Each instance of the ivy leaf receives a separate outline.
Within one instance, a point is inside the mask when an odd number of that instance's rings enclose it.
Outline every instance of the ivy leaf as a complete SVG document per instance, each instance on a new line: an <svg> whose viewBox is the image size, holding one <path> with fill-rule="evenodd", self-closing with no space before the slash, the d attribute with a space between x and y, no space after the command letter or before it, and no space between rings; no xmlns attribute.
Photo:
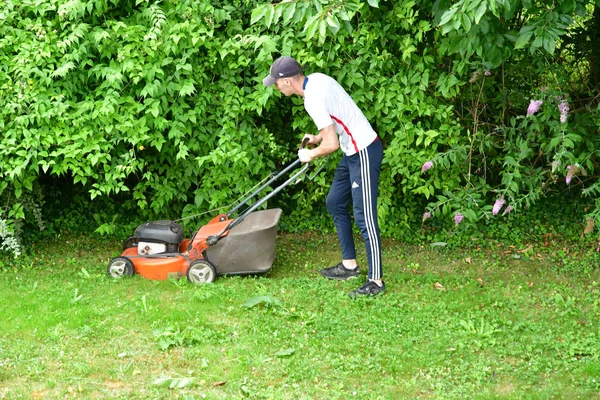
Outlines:
<svg viewBox="0 0 600 400"><path fill-rule="evenodd" d="M474 20L475 24L478 24L482 17L485 13L487 9L487 3L486 1L482 1L477 10L475 13Z"/></svg>
<svg viewBox="0 0 600 400"><path fill-rule="evenodd" d="M456 8L453 7L445 12L444 13L441 18L440 23L439 21L439 26L442 26L449 22L454 16L456 12Z"/></svg>
<svg viewBox="0 0 600 400"><path fill-rule="evenodd" d="M282 14L284 23L286 23L290 22L294 15L296 10L296 2L294 2L287 4L281 3L280 7L284 7Z"/></svg>
<svg viewBox="0 0 600 400"><path fill-rule="evenodd" d="M54 77L63 77L67 75L67 73L75 67L74 63L69 61L60 67L55 70L52 75Z"/></svg>
<svg viewBox="0 0 600 400"><path fill-rule="evenodd" d="M308 20L305 25L304 30L306 33L306 39L309 40L313 38L319 26L319 15L315 15Z"/></svg>
<svg viewBox="0 0 600 400"><path fill-rule="evenodd" d="M324 43L326 38L327 22L323 20L322 19L319 23L319 43L322 44Z"/></svg>
<svg viewBox="0 0 600 400"><path fill-rule="evenodd" d="M265 4L260 6L259 6L254 9L251 14L251 23L252 25L261 20L264 18L269 8L273 8L271 4Z"/></svg>
<svg viewBox="0 0 600 400"><path fill-rule="evenodd" d="M265 14L265 23L267 27L270 27L272 24L274 20L275 10L274 11L274 6L270 5L267 9L266 13Z"/></svg>
<svg viewBox="0 0 600 400"><path fill-rule="evenodd" d="M254 307L258 305L272 306L282 306L282 304L277 298L270 296L256 296L246 300L242 306L249 309Z"/></svg>
<svg viewBox="0 0 600 400"><path fill-rule="evenodd" d="M194 84L192 80L186 80L181 87L179 91L179 96L183 97L191 95L196 92L196 90Z"/></svg>
<svg viewBox="0 0 600 400"><path fill-rule="evenodd" d="M331 16L331 15L326 17L326 21L328 26L330 30L334 35L339 31L340 27L340 23L338 19L335 15Z"/></svg>
<svg viewBox="0 0 600 400"><path fill-rule="evenodd" d="M369 5L372 7L378 8L378 0L368 0Z"/></svg>
<svg viewBox="0 0 600 400"><path fill-rule="evenodd" d="M533 33L534 32L527 32L521 35L520 35L515 44L515 49L519 49L525 47L529 41Z"/></svg>

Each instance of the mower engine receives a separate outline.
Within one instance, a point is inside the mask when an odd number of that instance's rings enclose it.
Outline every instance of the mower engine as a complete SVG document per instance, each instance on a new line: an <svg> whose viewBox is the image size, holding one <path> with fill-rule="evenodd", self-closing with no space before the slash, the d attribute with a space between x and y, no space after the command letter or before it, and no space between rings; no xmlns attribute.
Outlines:
<svg viewBox="0 0 600 400"><path fill-rule="evenodd" d="M180 225L172 221L166 220L148 222L141 225L136 229L133 238L138 248L138 254L143 255L147 255L165 253L174 253L178 252L179 246L184 237L184 230ZM131 238L127 240L132 244Z"/></svg>

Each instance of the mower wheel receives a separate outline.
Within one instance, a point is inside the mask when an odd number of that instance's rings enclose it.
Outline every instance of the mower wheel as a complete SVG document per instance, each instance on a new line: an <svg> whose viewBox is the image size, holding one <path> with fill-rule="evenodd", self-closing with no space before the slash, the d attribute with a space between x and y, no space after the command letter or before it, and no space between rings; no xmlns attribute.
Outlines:
<svg viewBox="0 0 600 400"><path fill-rule="evenodd" d="M112 259L108 266L108 273L111 277L116 278L120 278L124 276L128 277L134 275L134 267L132 262L129 258L119 256Z"/></svg>
<svg viewBox="0 0 600 400"><path fill-rule="evenodd" d="M216 278L216 270L214 266L209 262L205 260L197 260L192 262L188 268L186 275L188 280L196 285L200 285L208 283L212 283Z"/></svg>

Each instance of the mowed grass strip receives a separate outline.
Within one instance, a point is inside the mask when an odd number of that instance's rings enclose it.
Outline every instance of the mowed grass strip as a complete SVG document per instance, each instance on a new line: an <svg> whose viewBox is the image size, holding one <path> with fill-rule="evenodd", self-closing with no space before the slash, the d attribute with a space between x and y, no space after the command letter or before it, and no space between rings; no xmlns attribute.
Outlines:
<svg viewBox="0 0 600 400"><path fill-rule="evenodd" d="M297 399L546 399L600 399L600 287L598 269L586 267L585 256L573 261L568 271L558 268L553 253L542 249L452 250L441 247L409 246L393 241L385 242L384 263L387 292L382 297L351 300L346 293L362 284L365 277L344 282L326 281L317 270L339 262L335 236L279 235L278 255L271 271L264 277L221 277L213 284L197 287L183 281L151 281L136 277L114 281L106 275L107 260L119 254L120 244L91 237L73 238L34 244L33 254L14 266L6 259L0 279L0 398L228 399L233 398Z"/></svg>

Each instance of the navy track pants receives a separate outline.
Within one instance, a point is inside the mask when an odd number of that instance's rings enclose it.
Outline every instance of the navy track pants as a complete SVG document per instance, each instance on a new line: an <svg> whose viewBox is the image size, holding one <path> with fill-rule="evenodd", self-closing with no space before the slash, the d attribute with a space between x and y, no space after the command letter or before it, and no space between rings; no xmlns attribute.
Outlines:
<svg viewBox="0 0 600 400"><path fill-rule="evenodd" d="M331 187L326 200L326 204L334 222L341 248L343 259L356 259L356 253L352 230L352 224L349 212L349 204L352 199L354 219L364 239L368 264L368 278L376 280L383 278L381 262L381 245L380 234L377 217L377 206L379 177L383 155L383 147L381 139L377 139L366 148L351 156L344 155L336 169Z"/></svg>

